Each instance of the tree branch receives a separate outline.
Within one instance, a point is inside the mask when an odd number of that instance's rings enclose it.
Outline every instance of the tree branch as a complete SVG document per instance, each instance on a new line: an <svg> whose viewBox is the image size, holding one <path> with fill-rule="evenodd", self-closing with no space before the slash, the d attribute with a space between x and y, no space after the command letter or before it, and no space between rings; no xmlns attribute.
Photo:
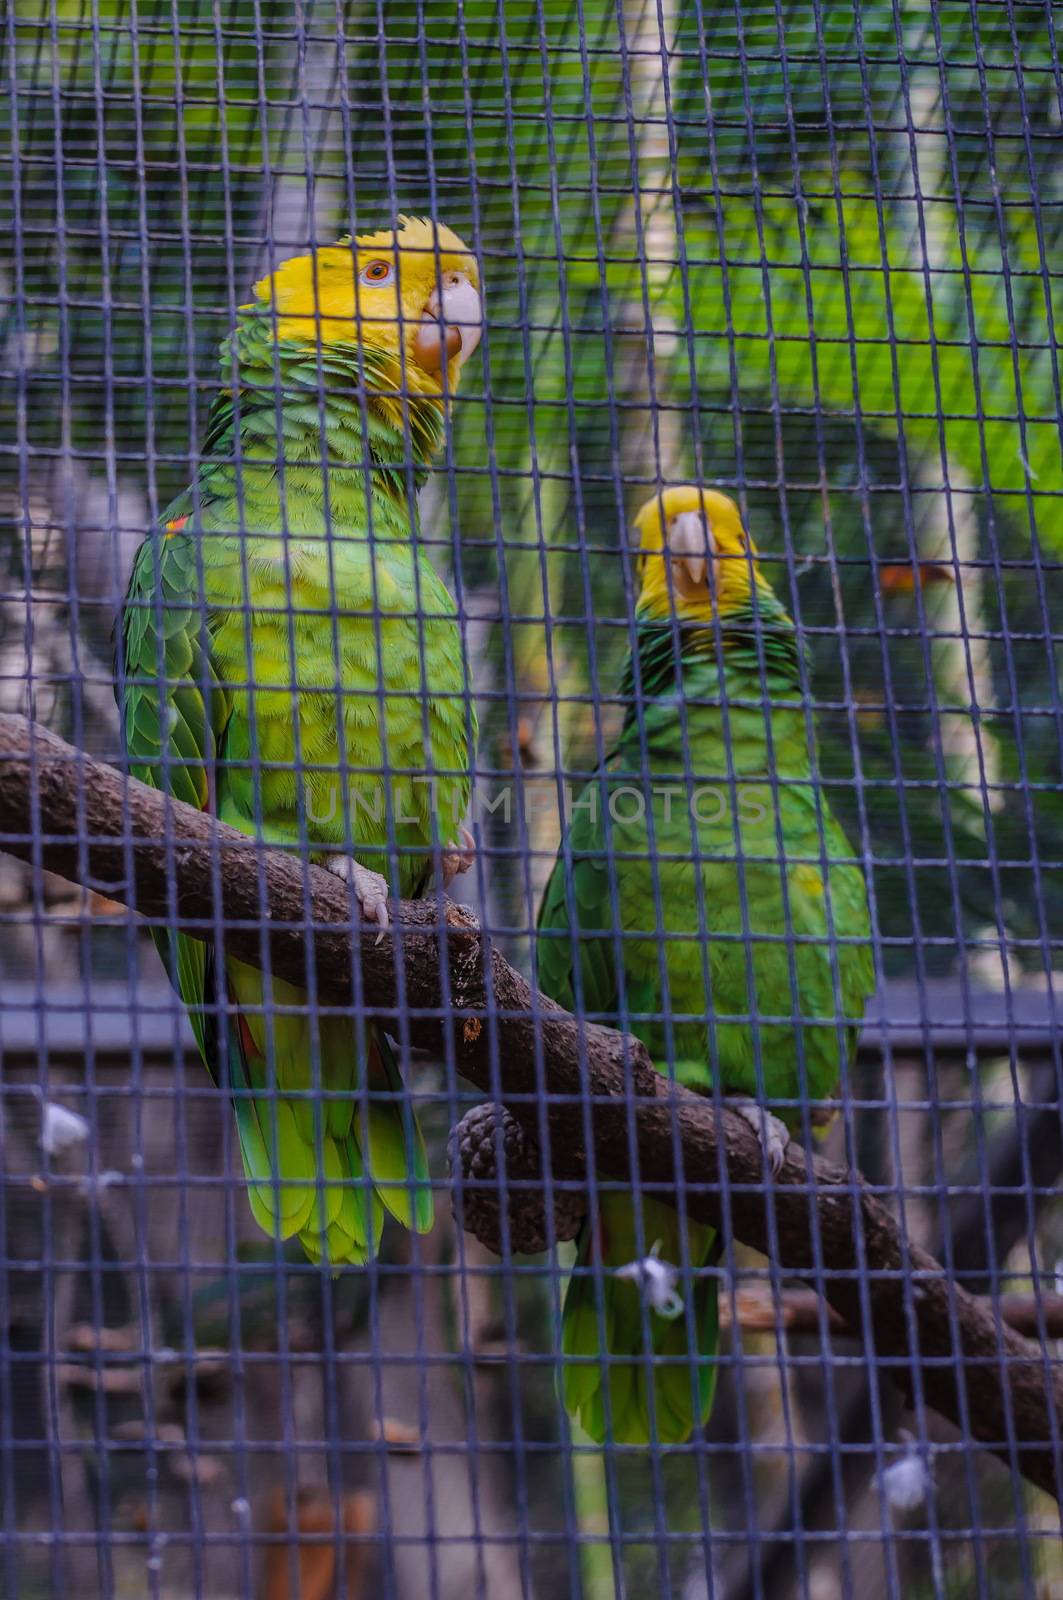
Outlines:
<svg viewBox="0 0 1063 1600"><path fill-rule="evenodd" d="M348 888L334 876L283 852L266 849L210 817L119 774L18 716L0 715L0 848L114 898L145 916L224 945L227 952L305 986L310 962L318 994L331 1005L357 1002L413 1043L452 1057L462 1074L506 1108L533 1140L548 1136L553 1177L566 1184L586 1182L585 1119L589 1119L596 1173L625 1182L636 1159L642 1189L683 1205L691 1218L729 1227L736 1239L772 1257L783 1272L806 1276L851 1329L862 1330L875 1355L910 1392L917 1381L927 1402L1051 1494L1059 1495L1059 1440L1063 1430L1063 1376L1042 1348L1006 1326L996 1306L947 1281L941 1264L906 1240L884 1204L852 1173L789 1146L782 1173L767 1183L762 1149L746 1121L663 1079L638 1041L573 1017L539 994L494 950L469 913L442 898L393 905L393 934L357 928Z"/></svg>

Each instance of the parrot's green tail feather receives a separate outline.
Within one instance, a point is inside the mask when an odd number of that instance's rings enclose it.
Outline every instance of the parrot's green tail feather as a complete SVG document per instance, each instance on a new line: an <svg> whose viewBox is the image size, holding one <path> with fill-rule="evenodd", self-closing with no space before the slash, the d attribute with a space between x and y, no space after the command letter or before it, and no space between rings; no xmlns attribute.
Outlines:
<svg viewBox="0 0 1063 1600"><path fill-rule="evenodd" d="M267 1020L261 974L231 961L227 968L234 1011L229 1024L228 1071L252 1214L263 1231L281 1240L297 1236L310 1260L336 1267L365 1263L378 1252L386 1210L406 1225L425 1233L433 1223L433 1203L424 1143L387 1040L374 1030L367 1037L367 1096L359 1092L354 1028L342 1018L322 1018L319 1024L320 1078L327 1091L317 1104L311 1095L313 1040L305 1014L305 995L274 979L272 1016ZM267 1028L272 1042L272 1063L267 1058Z"/></svg>
<svg viewBox="0 0 1063 1600"><path fill-rule="evenodd" d="M386 1038L378 1034L370 1044L368 1074L368 1144L371 1169L377 1192L389 1213L410 1230L426 1234L434 1223L434 1208L427 1154L420 1128L410 1106L404 1084Z"/></svg>
<svg viewBox="0 0 1063 1600"><path fill-rule="evenodd" d="M717 1367L718 1329L717 1281L714 1275L698 1275L689 1294L690 1304L669 1317L644 1304L639 1283L615 1274L638 1257L633 1201L626 1195L601 1197L597 1245L589 1222L580 1235L576 1267L566 1292L562 1321L562 1394L566 1408L596 1442L647 1443L683 1444L711 1413ZM658 1244L660 1260L678 1264L681 1257L678 1216L662 1203L643 1200L643 1234L647 1250ZM696 1271L709 1263L715 1244L714 1231L692 1221L686 1225L691 1265Z"/></svg>

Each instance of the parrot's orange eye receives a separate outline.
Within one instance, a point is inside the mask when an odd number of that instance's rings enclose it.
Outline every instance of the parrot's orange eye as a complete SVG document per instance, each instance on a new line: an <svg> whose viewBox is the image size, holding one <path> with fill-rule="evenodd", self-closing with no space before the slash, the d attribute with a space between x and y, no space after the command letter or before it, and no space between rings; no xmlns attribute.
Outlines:
<svg viewBox="0 0 1063 1600"><path fill-rule="evenodd" d="M389 281L393 270L390 263L383 260L378 260L369 263L362 271L360 275L360 281L367 286L379 286Z"/></svg>

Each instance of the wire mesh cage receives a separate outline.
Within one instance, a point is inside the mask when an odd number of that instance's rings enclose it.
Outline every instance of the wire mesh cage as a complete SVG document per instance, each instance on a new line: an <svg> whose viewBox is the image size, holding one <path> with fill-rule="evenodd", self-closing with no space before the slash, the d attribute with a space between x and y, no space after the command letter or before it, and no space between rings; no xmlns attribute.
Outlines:
<svg viewBox="0 0 1063 1600"><path fill-rule="evenodd" d="M300 1599L648 1595L731 1600L1062 1595L1061 1031L1055 1001L1063 902L1059 356L1063 88L1052 0L863 3L325 0L16 0L5 15L0 532L0 1484L4 1594Z"/></svg>

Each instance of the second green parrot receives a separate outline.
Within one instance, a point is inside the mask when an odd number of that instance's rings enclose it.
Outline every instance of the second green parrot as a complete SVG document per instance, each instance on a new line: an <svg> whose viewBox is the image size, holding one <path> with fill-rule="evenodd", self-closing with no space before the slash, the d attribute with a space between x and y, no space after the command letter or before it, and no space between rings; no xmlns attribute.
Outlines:
<svg viewBox="0 0 1063 1600"><path fill-rule="evenodd" d="M549 996L592 1020L628 1027L646 1046L658 1069L693 1090L779 1103L786 1124L800 1121L800 1103L830 1098L852 1049L874 976L864 875L814 779L814 746L801 696L797 632L764 576L735 504L722 494L687 485L653 496L636 517L640 576L635 645L621 687L627 716L616 748L580 796L542 902L537 947L540 986ZM680 1443L708 1419L714 1390L718 1333L715 1233L649 1195L636 1198L604 1183L584 1228L562 1311L562 1390L567 1407L597 1441ZM750 1103L750 1121L776 1145L785 1131ZM686 1266L675 1296L664 1263Z"/></svg>

